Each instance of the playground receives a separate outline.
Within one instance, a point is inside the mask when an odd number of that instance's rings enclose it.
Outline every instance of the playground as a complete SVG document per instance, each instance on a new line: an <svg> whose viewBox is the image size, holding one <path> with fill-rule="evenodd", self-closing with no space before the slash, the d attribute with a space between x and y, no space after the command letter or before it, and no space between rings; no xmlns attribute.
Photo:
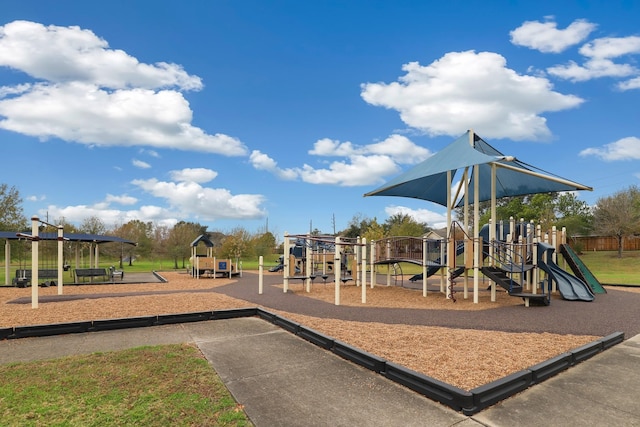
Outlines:
<svg viewBox="0 0 640 427"><path fill-rule="evenodd" d="M388 239L378 242L315 239L298 235L285 235L285 254L281 272L251 272L223 277L206 274L212 268L194 252L194 268L189 272L164 272L165 283L115 283L72 287L63 294L52 288L43 288L38 296L42 304L34 311L30 305L29 291L15 287L1 290L2 327L10 327L137 317L257 306L414 371L464 390L474 389L554 358L616 332L623 332L627 338L640 334L640 325L636 314L640 296L636 289L614 289L562 274L555 255L562 251L562 238L558 239L554 231L516 231L515 225L492 223L485 239L477 226L471 236L460 236L450 221L446 238L440 241ZM395 268L402 262L412 262L422 267L422 277L411 280ZM386 275L376 274L376 266L387 265ZM499 268L507 277L499 277L486 267ZM586 273L578 264L573 273ZM561 256L572 259L567 248ZM471 229L465 221L462 230ZM474 194L465 187L464 194ZM209 252L202 258L212 258Z"/></svg>
<svg viewBox="0 0 640 427"><path fill-rule="evenodd" d="M162 274L168 283L117 284L73 286L67 288L64 295L57 295L54 288L41 288L41 304L37 310L31 309L28 289L6 288L0 291L3 317L0 327L58 323L209 310L260 306L389 360L464 389L476 387L550 358L615 331L622 331L629 337L640 333L640 325L635 314L640 300L640 293L629 290L609 289L607 294L592 303L578 303L557 298L550 306L525 309L517 299L501 295L495 303L484 297L479 304L461 300L454 304L443 295L434 292L433 298L423 298L419 290L396 286L379 286L370 291L367 305L360 302L360 289L353 283L342 284L342 306L333 305L333 287L316 281L311 294L306 292L301 284L292 284L288 293L282 293L282 273L265 273L265 287L263 295L258 294L256 272L244 272L243 277L198 280L185 273L167 272Z"/></svg>

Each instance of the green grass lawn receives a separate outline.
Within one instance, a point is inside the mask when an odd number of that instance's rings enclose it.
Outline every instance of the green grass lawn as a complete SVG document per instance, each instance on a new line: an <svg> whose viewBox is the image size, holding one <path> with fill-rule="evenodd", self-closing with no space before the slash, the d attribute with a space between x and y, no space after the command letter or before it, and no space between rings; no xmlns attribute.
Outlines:
<svg viewBox="0 0 640 427"><path fill-rule="evenodd" d="M640 285L640 251L625 251L622 258L618 258L616 251L600 251L598 252L587 252L580 255L582 260L602 284L610 284ZM173 260L136 260L131 264L125 262L122 269L126 272L174 271L175 264ZM257 271L259 267L258 258L253 259L241 259L242 270L251 271ZM421 273L422 267L414 264L401 263L402 274L409 275ZM277 264L278 254L263 257L263 265L265 270ZM106 268L110 266L119 267L118 260L101 258L100 266ZM14 262L11 267L11 277L15 277L15 271L20 265ZM386 266L378 266L378 271L382 274L387 274ZM187 263L183 266L180 259L177 270L181 271L187 268ZM70 272L66 272L67 277L72 277ZM0 268L4 270L4 264L0 263ZM565 265L560 260L559 265ZM30 268L30 266L21 268Z"/></svg>
<svg viewBox="0 0 640 427"><path fill-rule="evenodd" d="M62 426L158 426L179 425L252 426L241 406L237 404L217 375L195 347L184 345L167 345L165 346L143 347L129 350L70 357L54 360L12 364L0 366L0 417L2 425L27 426L55 425Z"/></svg>
<svg viewBox="0 0 640 427"><path fill-rule="evenodd" d="M623 257L618 259L617 252L613 251L603 251L595 252L585 252L579 255L580 259L586 264L589 269L602 284L610 284L640 285L640 251L631 251L623 252Z"/></svg>

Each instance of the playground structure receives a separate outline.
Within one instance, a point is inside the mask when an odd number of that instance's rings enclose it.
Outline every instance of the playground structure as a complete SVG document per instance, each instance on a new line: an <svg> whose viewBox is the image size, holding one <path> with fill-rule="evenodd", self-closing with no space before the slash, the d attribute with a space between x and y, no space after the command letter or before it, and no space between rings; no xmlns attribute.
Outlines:
<svg viewBox="0 0 640 427"><path fill-rule="evenodd" d="M32 283L32 308L38 308L39 304L39 289L40 279L56 279L56 281L51 280L43 283L46 287L55 285L57 280L57 291L60 296L63 292L64 263L63 259L64 247L63 249L64 235L63 226L56 226L41 220L36 216L31 217L32 227L31 234L23 233L16 233L16 237L31 242L31 268L29 269L21 264L20 268L16 271L16 277L13 282L17 286L26 287L28 283ZM57 243L57 260L49 263L44 269L41 269L40 256L40 227L44 225L58 228L56 237ZM9 282L9 268L11 260L11 246L7 238L5 245L5 272L6 282Z"/></svg>
<svg viewBox="0 0 640 427"><path fill-rule="evenodd" d="M241 275L242 271L241 264L234 264L231 259L219 259L214 256L213 251L214 245L207 235L200 235L190 244L191 252L189 273L198 280L200 277L207 278L226 277L230 278L234 275ZM202 243L206 252L202 253L198 250Z"/></svg>
<svg viewBox="0 0 640 427"><path fill-rule="evenodd" d="M503 288L509 295L523 299L525 307L533 303L550 305L552 293L558 292L565 300L592 301L597 293L607 292L566 243L566 230L553 228L544 233L539 225L511 218L508 222L501 221L494 225L495 240L490 240L491 225L484 225L477 240L470 237L455 221L447 238L435 239L412 237L392 237L366 243L366 239L345 240L340 238L285 234L283 288L286 293L292 280L301 280L307 293L316 279L322 278L324 285L331 275L335 284L335 304L340 305L340 284L353 280L356 286L362 286L362 302L366 303L367 274L371 274L369 284L371 288L377 285L377 265L387 265L386 285L403 284L402 263L421 265L423 273L412 276L411 281L422 280L422 296L428 297L427 278L439 275L440 291L455 303L457 279L462 278L464 300L469 298L470 282L473 277L473 302L479 303L479 277L490 280L491 301L495 303L497 287ZM557 254L562 254L564 261L574 271L575 276L558 265Z"/></svg>
<svg viewBox="0 0 640 427"><path fill-rule="evenodd" d="M95 283L94 278L101 278L101 282L112 280L116 277L123 278L123 272L113 269L99 268L99 244L111 242L134 245L135 243L118 237L75 233L64 233L64 226L52 224L42 220L37 216L32 216L31 221L31 232L0 232L0 238L5 239L5 284L20 287L32 286L32 308L38 308L38 286L57 286L58 295L63 295L64 277L64 272L69 272L75 279L75 283L79 283L80 277L83 282ZM12 245L13 240L21 243L19 265L15 272L15 277L11 279ZM65 245L70 252L73 248L71 243L75 243L75 267L73 268L65 258ZM89 246L88 268L80 268L84 263L84 259L80 244ZM56 232L44 231L47 227L56 229Z"/></svg>
<svg viewBox="0 0 640 427"><path fill-rule="evenodd" d="M353 280L358 287L362 284L362 300L366 303L366 275L367 271L366 264L366 239L351 239L329 236L291 235L285 232L284 238L283 289L285 293L289 290L290 280L300 280L304 283L305 291L310 292L314 281L318 278L322 278L323 284L327 285L327 279L332 275L335 286L335 304L340 305L340 283L345 283Z"/></svg>

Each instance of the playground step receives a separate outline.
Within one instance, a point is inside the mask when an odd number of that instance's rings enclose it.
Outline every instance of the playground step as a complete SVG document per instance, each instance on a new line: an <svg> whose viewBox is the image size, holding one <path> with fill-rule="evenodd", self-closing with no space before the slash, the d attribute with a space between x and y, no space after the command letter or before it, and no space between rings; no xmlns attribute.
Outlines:
<svg viewBox="0 0 640 427"><path fill-rule="evenodd" d="M507 290L510 294L522 292L523 289L521 285L511 279L505 271L497 267L483 267L479 270L486 276L493 281L498 285Z"/></svg>

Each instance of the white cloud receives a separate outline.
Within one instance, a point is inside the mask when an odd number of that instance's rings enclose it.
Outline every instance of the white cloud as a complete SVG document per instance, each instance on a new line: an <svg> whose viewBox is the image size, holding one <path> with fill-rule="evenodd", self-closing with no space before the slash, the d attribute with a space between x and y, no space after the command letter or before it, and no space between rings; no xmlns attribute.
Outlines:
<svg viewBox="0 0 640 427"><path fill-rule="evenodd" d="M626 55L640 53L640 36L631 36L627 37L610 37L597 39L582 46L579 51L583 55L590 58L600 58L604 59L611 58L615 58Z"/></svg>
<svg viewBox="0 0 640 427"><path fill-rule="evenodd" d="M38 213L42 216L48 214L52 217L57 218L63 218L70 223L80 224L86 219L92 217L98 217L108 227L112 227L118 224L126 223L133 220L139 220L145 222L150 222L171 227L178 222L175 212L156 206L143 206L138 209L130 210L123 210L105 207L103 203L99 203L94 205L80 205L61 207L54 205L50 205L45 209L40 210Z"/></svg>
<svg viewBox="0 0 640 427"><path fill-rule="evenodd" d="M505 58L496 53L467 51L449 53L425 67L416 62L405 64L402 69L407 73L396 82L388 83L367 83L362 85L362 98L370 104L397 110L402 120L408 125L426 132L432 136L441 135L458 136L471 128L486 138L498 138L542 140L550 138L551 133L546 124L546 119L540 115L545 112L560 111L578 106L584 101L575 95L566 95L553 91L551 83L545 78L518 74L507 67Z"/></svg>
<svg viewBox="0 0 640 427"><path fill-rule="evenodd" d="M597 39L582 46L579 51L586 59L582 65L572 61L566 64L549 67L546 71L551 75L575 82L605 77L621 78L631 76L637 76L640 72L638 68L628 63L615 63L613 59L622 57L627 55L640 54L640 37L636 36L614 38L614 37ZM634 79L628 82L619 84L618 87L623 90L634 88Z"/></svg>
<svg viewBox="0 0 640 427"><path fill-rule="evenodd" d="M136 159L132 159L132 164L136 167L138 168L145 169L151 168L151 166L149 163Z"/></svg>
<svg viewBox="0 0 640 427"><path fill-rule="evenodd" d="M138 202L138 199L134 197L126 195L126 194L118 196L109 194L108 193L105 200L108 204L113 203L117 203L123 205L133 205Z"/></svg>
<svg viewBox="0 0 640 427"><path fill-rule="evenodd" d="M580 152L580 156L588 156L592 155L600 158L606 161L627 160L640 160L640 138L634 137L627 137L605 145L599 148L588 148Z"/></svg>
<svg viewBox="0 0 640 427"><path fill-rule="evenodd" d="M166 200L174 211L179 212L181 217L194 217L200 220L237 219L252 219L259 218L265 215L260 205L264 202L264 196L257 194L245 194L233 195L229 190L203 187L198 182L165 182L153 179L135 180L131 183L153 196Z"/></svg>
<svg viewBox="0 0 640 427"><path fill-rule="evenodd" d="M149 157L159 158L161 157L159 153L157 151L149 149L144 149L144 148L139 150L140 153L146 155L151 156Z"/></svg>
<svg viewBox="0 0 640 427"><path fill-rule="evenodd" d="M385 211L389 217L400 214L409 216L419 223L427 223L431 228L437 229L445 227L447 222L446 215L425 209L413 209L408 207L391 205L386 207Z"/></svg>
<svg viewBox="0 0 640 427"><path fill-rule="evenodd" d="M640 77L635 77L635 78L622 82L617 85L618 89L625 91L625 90L640 89Z"/></svg>
<svg viewBox="0 0 640 427"><path fill-rule="evenodd" d="M263 153L258 150L254 150L250 155L249 161L255 169L259 170L263 170L272 173L282 179L289 180L295 180L298 176L297 172L292 169L285 169L279 168L277 162L266 154Z"/></svg>
<svg viewBox="0 0 640 427"><path fill-rule="evenodd" d="M250 162L256 169L270 172L283 179L293 180L299 179L306 183L348 186L370 185L382 182L383 177L399 172L399 164L411 164L418 163L433 154L427 149L417 145L402 135L392 135L383 141L367 145L359 146L349 142L342 142L325 138L318 140L308 153L320 157L342 157L346 159L331 162L328 166L319 168L305 163L302 167L285 169L279 168L276 161L267 155L257 150L253 151L250 157Z"/></svg>
<svg viewBox="0 0 640 427"><path fill-rule="evenodd" d="M0 128L46 140L53 137L67 141L90 145L115 146L142 146L186 150L234 156L247 155L247 148L238 139L222 134L208 134L203 130L191 125L192 112L181 91L202 89L201 78L186 73L179 65L166 63L144 64L123 51L110 49L107 43L90 31L75 27L44 26L34 22L16 21L0 27L0 65L21 71L40 82L31 84L22 84L0 88Z"/></svg>
<svg viewBox="0 0 640 427"><path fill-rule="evenodd" d="M394 134L380 142L361 146L357 146L349 142L342 142L326 138L318 140L314 145L313 149L309 151L309 154L320 156L345 157L376 155L388 156L396 162L403 164L415 164L424 160L433 154L429 150L414 143L406 137L398 134Z"/></svg>
<svg viewBox="0 0 640 427"><path fill-rule="evenodd" d="M26 73L40 80L63 82L85 82L115 89L121 89L134 87L147 88L157 88L176 87L183 90L198 90L203 87L200 77L188 75L179 65L162 62L151 64L139 63L137 59L118 49L110 49L107 41L98 37L91 31L76 26L64 27L51 25L47 26L38 23L26 21L15 21L0 27L0 64Z"/></svg>
<svg viewBox="0 0 640 427"><path fill-rule="evenodd" d="M317 169L306 164L302 168L296 169L300 177L304 182L315 184L330 184L344 186L356 186L376 184L382 182L382 177L397 173L399 169L396 163L388 156L375 155L367 156L354 155L347 161L340 161L332 162L328 168Z"/></svg>
<svg viewBox="0 0 640 427"><path fill-rule="evenodd" d="M173 180L180 182L187 182L189 181L197 183L205 183L210 181L216 178L218 174L217 172L209 169L203 168L184 168L186 169L170 171L170 175Z"/></svg>
<svg viewBox="0 0 640 427"><path fill-rule="evenodd" d="M547 68L547 72L551 75L575 82L586 81L596 78L607 77L626 77L637 73L637 70L632 66L628 64L617 64L608 59L594 59L585 61L584 65L580 65L571 60L568 64L555 66Z"/></svg>
<svg viewBox="0 0 640 427"><path fill-rule="evenodd" d="M551 20L545 22L533 21L526 21L521 26L510 32L511 40L513 44L538 50L545 53L558 53L563 51L567 48L583 41L592 31L596 29L597 25L584 20L580 19L571 23L566 29L562 30L557 28L557 23Z"/></svg>

